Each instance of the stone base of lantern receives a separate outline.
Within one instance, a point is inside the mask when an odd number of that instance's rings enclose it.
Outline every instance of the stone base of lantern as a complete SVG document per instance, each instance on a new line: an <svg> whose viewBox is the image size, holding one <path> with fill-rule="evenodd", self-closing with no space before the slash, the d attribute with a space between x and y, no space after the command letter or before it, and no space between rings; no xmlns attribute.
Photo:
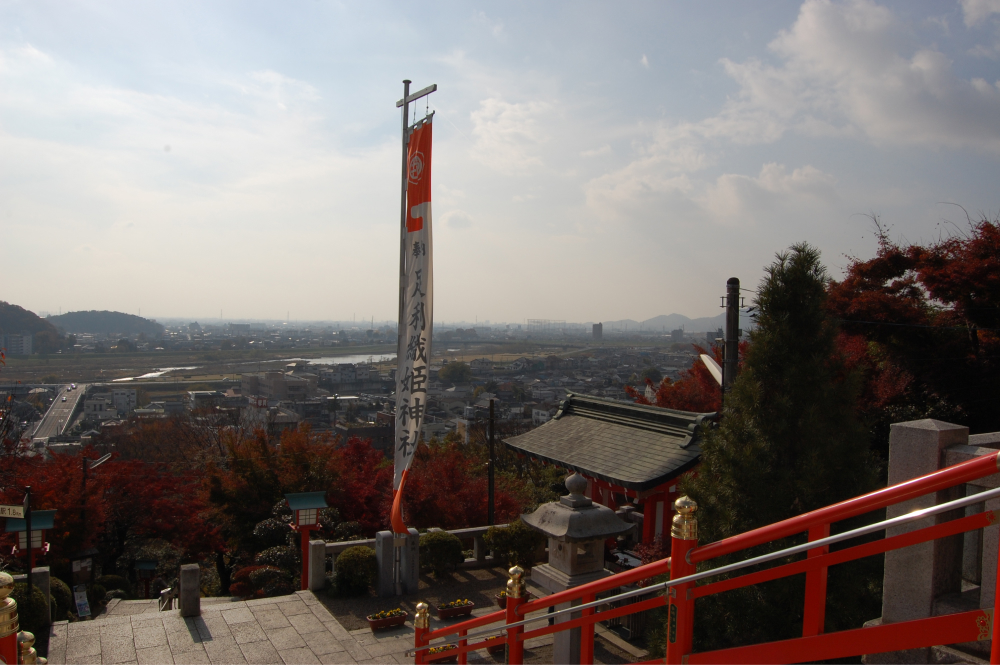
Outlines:
<svg viewBox="0 0 1000 665"><path fill-rule="evenodd" d="M542 564L532 568L530 575L532 582L537 586L551 593L556 593L610 576L611 572L603 569L574 575L570 575L548 564ZM553 657L553 662L558 663L576 664L580 663L580 650L581 628L577 628L567 631L561 631L554 634ZM556 618L555 622L560 623L579 618L579 614L571 613ZM556 605L555 610L566 609L580 602L568 603Z"/></svg>

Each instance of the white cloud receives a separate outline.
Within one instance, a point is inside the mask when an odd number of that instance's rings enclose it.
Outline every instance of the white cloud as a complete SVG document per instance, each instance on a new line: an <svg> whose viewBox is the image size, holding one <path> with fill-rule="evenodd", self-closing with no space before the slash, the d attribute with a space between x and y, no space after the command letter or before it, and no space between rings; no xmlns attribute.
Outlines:
<svg viewBox="0 0 1000 665"><path fill-rule="evenodd" d="M474 221L471 215L463 210L453 210L445 213L441 217L441 223L452 229L468 229L473 225Z"/></svg>
<svg viewBox="0 0 1000 665"><path fill-rule="evenodd" d="M744 62L722 61L726 71L740 86L740 92L715 119L702 123L717 135L727 135L735 140L774 141L790 129L812 135L818 128L847 135L856 132L875 142L904 145L926 145L1000 152L1000 95L994 88L986 89L956 75L947 56L933 48L923 48L907 56L893 49L902 28L889 10L866 0L837 4L822 0L809 0L803 4L795 24L771 42L770 49L783 60L777 67L754 60Z"/></svg>
<svg viewBox="0 0 1000 665"><path fill-rule="evenodd" d="M1000 0L961 0L962 9L966 26L971 27L981 22L989 17L993 14L1000 13Z"/></svg>
<svg viewBox="0 0 1000 665"><path fill-rule="evenodd" d="M543 164L537 148L548 139L541 127L543 117L551 111L550 105L544 102L509 103L493 97L481 101L479 109L471 113L475 140L474 157L485 165L506 175L522 174Z"/></svg>
<svg viewBox="0 0 1000 665"><path fill-rule="evenodd" d="M649 61L647 57L647 55L643 54L642 58L640 59L640 63L644 68L649 69Z"/></svg>

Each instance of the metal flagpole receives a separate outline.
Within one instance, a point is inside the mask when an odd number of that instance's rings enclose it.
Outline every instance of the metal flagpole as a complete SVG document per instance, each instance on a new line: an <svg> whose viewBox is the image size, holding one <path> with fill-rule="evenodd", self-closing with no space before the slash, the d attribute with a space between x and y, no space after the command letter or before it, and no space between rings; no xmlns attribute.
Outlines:
<svg viewBox="0 0 1000 665"><path fill-rule="evenodd" d="M436 91L437 85L431 85L411 95L409 91L411 80L404 80L404 95L396 104L397 108L402 107L402 143L401 198L399 280L399 300L397 338L397 409L400 409L400 374L405 350L407 346L405 322L407 289L407 232L408 208L407 193L409 182L409 157L408 152L411 135L409 123L409 104ZM394 528L393 545L394 579L397 596L402 593L403 576L401 568L401 556L400 549L406 542L405 535L398 538ZM399 496L394 496L394 512L398 504ZM413 443L416 444L419 439L419 432ZM426 203L429 216L429 198ZM401 485L396 491L402 491Z"/></svg>
<svg viewBox="0 0 1000 665"><path fill-rule="evenodd" d="M404 80L404 93L402 101L403 114L402 119L402 160L401 183L401 209L400 234L398 327L397 344L397 365L402 356L404 331L406 275L405 264L406 207L408 130L409 118L408 110L409 106L409 92L410 80Z"/></svg>

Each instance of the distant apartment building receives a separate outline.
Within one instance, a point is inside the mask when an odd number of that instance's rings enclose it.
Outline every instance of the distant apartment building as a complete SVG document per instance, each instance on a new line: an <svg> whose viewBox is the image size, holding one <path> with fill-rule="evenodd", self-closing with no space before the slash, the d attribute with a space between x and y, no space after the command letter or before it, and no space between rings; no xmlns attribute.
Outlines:
<svg viewBox="0 0 1000 665"><path fill-rule="evenodd" d="M137 408L137 394L135 389L114 389L112 392L112 403L119 416L126 416Z"/></svg>
<svg viewBox="0 0 1000 665"><path fill-rule="evenodd" d="M33 351L32 342L32 334L26 331L18 334L3 334L0 338L6 355L31 355Z"/></svg>
<svg viewBox="0 0 1000 665"><path fill-rule="evenodd" d="M271 371L255 374L242 374L240 387L242 396L260 396L275 400L304 400L315 392L317 377L311 374L312 380L307 377L296 376L278 371Z"/></svg>
<svg viewBox="0 0 1000 665"><path fill-rule="evenodd" d="M709 348L715 344L717 339L721 339L725 336L722 328L720 328L715 332L710 331L706 333L706 342Z"/></svg>
<svg viewBox="0 0 1000 665"><path fill-rule="evenodd" d="M101 421L114 419L118 417L118 412L114 405L111 395L104 394L102 395L97 395L87 398L84 403L84 419L92 421Z"/></svg>
<svg viewBox="0 0 1000 665"><path fill-rule="evenodd" d="M597 323L592 325L592 336L593 340L599 342L603 340L603 323Z"/></svg>
<svg viewBox="0 0 1000 665"><path fill-rule="evenodd" d="M671 341L676 343L684 341L684 329L676 329L671 331L670 336L671 334Z"/></svg>

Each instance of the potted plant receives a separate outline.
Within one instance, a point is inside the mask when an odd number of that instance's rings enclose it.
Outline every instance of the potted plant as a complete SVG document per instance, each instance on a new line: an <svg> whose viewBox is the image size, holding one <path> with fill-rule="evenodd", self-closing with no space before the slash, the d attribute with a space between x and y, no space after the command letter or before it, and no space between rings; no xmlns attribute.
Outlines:
<svg viewBox="0 0 1000 665"><path fill-rule="evenodd" d="M379 629L402 625L408 617L408 613L400 608L396 608L389 610L382 610L372 615L366 617L370 627L373 631Z"/></svg>
<svg viewBox="0 0 1000 665"><path fill-rule="evenodd" d="M442 620L462 616L471 615L472 610L475 606L474 602L467 599L458 599L438 606L437 609L438 618Z"/></svg>
<svg viewBox="0 0 1000 665"><path fill-rule="evenodd" d="M487 648L488 653L493 654L504 653L506 646L506 641L503 635L497 634L486 638Z"/></svg>
<svg viewBox="0 0 1000 665"><path fill-rule="evenodd" d="M457 663L458 659L458 654L450 655L447 652L458 648L456 644L447 644L436 647L432 647L427 650L427 656L426 661L429 663Z"/></svg>
<svg viewBox="0 0 1000 665"><path fill-rule="evenodd" d="M502 609L506 609L506 604L507 598L505 590L501 590L500 593L495 596L496 601L498 606Z"/></svg>

